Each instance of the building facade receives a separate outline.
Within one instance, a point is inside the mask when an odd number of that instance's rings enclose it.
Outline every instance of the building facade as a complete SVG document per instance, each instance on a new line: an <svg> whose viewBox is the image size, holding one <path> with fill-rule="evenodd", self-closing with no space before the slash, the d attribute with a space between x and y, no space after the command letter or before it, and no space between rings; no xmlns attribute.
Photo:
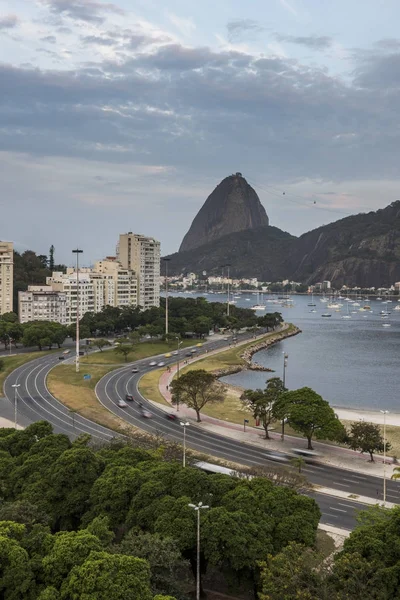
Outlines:
<svg viewBox="0 0 400 600"><path fill-rule="evenodd" d="M18 294L18 306L20 322L24 323L32 321L54 321L64 325L68 324L67 321L67 299L65 294L53 290L52 286L29 286L27 291L20 291Z"/></svg>
<svg viewBox="0 0 400 600"><path fill-rule="evenodd" d="M138 304L141 308L146 309L153 307L159 307L160 303L160 242L152 238L139 234L130 233L120 235L117 250L117 257L123 268L136 272L138 283Z"/></svg>
<svg viewBox="0 0 400 600"><path fill-rule="evenodd" d="M13 242L8 242L0 241L0 315L9 312L13 312Z"/></svg>

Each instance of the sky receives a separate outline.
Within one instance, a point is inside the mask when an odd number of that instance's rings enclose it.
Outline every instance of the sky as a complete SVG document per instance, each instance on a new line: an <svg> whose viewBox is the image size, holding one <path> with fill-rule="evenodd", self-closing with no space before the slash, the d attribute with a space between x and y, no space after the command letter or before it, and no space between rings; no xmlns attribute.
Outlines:
<svg viewBox="0 0 400 600"><path fill-rule="evenodd" d="M155 237L161 241L163 255L176 251L194 216L219 181L239 170L258 193L272 224L296 235L351 214L380 209L400 198L398 156L400 137L400 35L398 31L400 8L399 0L171 0L0 0L0 239L14 241L17 250L33 249L45 255L54 243L56 262L72 263L72 247L82 247L85 265L114 253L119 233L131 231Z"/></svg>

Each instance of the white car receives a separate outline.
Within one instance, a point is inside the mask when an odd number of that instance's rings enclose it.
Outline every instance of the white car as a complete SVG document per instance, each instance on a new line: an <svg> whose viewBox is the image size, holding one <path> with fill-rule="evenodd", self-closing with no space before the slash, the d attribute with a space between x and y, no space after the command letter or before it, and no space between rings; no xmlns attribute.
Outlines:
<svg viewBox="0 0 400 600"><path fill-rule="evenodd" d="M177 351L173 351L172 354L173 355L175 356L179 354L179 352Z"/></svg>
<svg viewBox="0 0 400 600"><path fill-rule="evenodd" d="M126 402L124 400L120 400L117 402L117 406L121 408L126 408L128 406Z"/></svg>
<svg viewBox="0 0 400 600"><path fill-rule="evenodd" d="M140 370L136 367L134 367L131 372L134 373L138 373L139 371Z"/></svg>
<svg viewBox="0 0 400 600"><path fill-rule="evenodd" d="M159 362L158 365L158 367L162 367L165 366L165 362Z"/></svg>
<svg viewBox="0 0 400 600"><path fill-rule="evenodd" d="M157 366L157 365L156 361L151 361L149 364L150 367Z"/></svg>

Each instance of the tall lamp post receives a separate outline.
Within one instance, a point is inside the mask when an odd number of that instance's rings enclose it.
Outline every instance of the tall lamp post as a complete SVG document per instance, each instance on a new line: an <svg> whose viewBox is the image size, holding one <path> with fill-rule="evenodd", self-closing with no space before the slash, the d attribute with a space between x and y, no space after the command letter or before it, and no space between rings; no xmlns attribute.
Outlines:
<svg viewBox="0 0 400 600"><path fill-rule="evenodd" d="M165 302L166 300L165 309L165 334L167 338L169 332L168 313L168 262L171 260L168 258L163 258L163 260L165 264Z"/></svg>
<svg viewBox="0 0 400 600"><path fill-rule="evenodd" d="M282 378L283 383L283 387L285 388L286 376L286 370L288 363L288 359L289 355L288 354L284 352L283 355L283 380ZM284 419L283 417L281 427L282 425L282 429L281 438L283 442L284 440L285 419L285 417Z"/></svg>
<svg viewBox="0 0 400 600"><path fill-rule="evenodd" d="M17 402L18 388L19 388L21 384L13 384L12 386L14 389L14 428L17 429Z"/></svg>
<svg viewBox="0 0 400 600"><path fill-rule="evenodd" d="M390 412L387 410L381 410L379 411L383 414L384 434L384 467L383 488L383 502L385 506L386 500L386 442L386 415Z"/></svg>
<svg viewBox="0 0 400 600"><path fill-rule="evenodd" d="M189 504L188 506L194 509L197 513L197 558L196 565L197 569L196 576L196 600L200 600L200 513L201 509L208 509L209 507L208 505L204 505L200 501L197 505L193 504Z"/></svg>
<svg viewBox="0 0 400 600"><path fill-rule="evenodd" d="M78 373L80 369L80 365L79 362L80 358L79 351L79 341L80 336L79 329L79 316L80 318L79 311L79 254L83 254L83 250L77 249L72 250L73 253L76 254L76 283L77 287L76 296L77 301L76 314L76 372Z"/></svg>
<svg viewBox="0 0 400 600"><path fill-rule="evenodd" d="M184 469L186 465L186 427L190 425L190 423L186 421L182 422L181 420L180 424L183 428L183 465Z"/></svg>

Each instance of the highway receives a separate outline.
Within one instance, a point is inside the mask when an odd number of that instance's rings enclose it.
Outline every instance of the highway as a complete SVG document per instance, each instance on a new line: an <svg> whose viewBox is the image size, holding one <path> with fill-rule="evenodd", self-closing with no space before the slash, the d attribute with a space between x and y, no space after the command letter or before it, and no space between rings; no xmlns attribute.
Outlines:
<svg viewBox="0 0 400 600"><path fill-rule="evenodd" d="M46 420L52 423L55 432L65 434L73 438L83 433L90 434L96 440L110 441L116 433L77 414L72 414L66 407L50 394L46 384L46 378L49 371L59 363L58 354L45 356L21 366L8 376L4 385L5 394L8 399L1 400L12 404L14 396L13 383L19 383L18 394L18 423L23 424L40 420ZM96 393L102 405L119 417L137 427L175 442L182 443L182 428L178 422L167 420L165 411L147 402L138 392L138 383L141 376L153 368L148 365L152 359L148 358L128 365L111 372L101 379L96 386ZM186 430L187 445L192 448L201 452L249 466L265 465L271 458L268 451L203 429L192 423ZM383 479L341 469L320 463L305 466L304 472L311 483L347 492L367 496L381 500ZM322 511L322 522L346 529L352 529L355 525L355 515L358 510L365 509L365 505L349 500L312 492ZM140 407L137 402L130 402L126 408L120 408L116 405L119 399L125 399L125 393L130 393L147 407L152 414L152 419L144 419L141 415ZM399 499L400 483L388 480L387 485L387 500L396 503ZM203 346L202 351L225 346L227 341L209 342ZM162 359L166 364L176 362L176 356L169 359ZM134 366L139 369L139 373L131 373ZM185 349L180 352L185 355Z"/></svg>

